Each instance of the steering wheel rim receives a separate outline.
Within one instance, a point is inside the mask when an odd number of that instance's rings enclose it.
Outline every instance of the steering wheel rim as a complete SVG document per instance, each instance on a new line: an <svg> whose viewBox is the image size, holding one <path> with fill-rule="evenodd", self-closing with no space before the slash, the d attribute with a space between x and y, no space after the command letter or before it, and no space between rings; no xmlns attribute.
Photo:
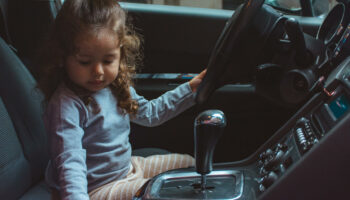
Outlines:
<svg viewBox="0 0 350 200"><path fill-rule="evenodd" d="M207 72L197 90L195 100L198 105L202 105L217 88L225 84L227 80L223 78L226 71L229 66L230 56L234 48L237 48L239 41L246 30L249 24L253 19L262 6L265 0L246 0L244 4L240 5L235 11L232 16L227 22L220 36L219 37L211 54L207 68Z"/></svg>

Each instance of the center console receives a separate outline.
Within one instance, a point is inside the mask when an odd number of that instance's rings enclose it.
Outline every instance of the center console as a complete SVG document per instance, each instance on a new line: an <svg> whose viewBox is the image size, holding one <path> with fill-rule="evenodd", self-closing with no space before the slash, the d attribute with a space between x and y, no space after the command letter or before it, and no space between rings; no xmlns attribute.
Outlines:
<svg viewBox="0 0 350 200"><path fill-rule="evenodd" d="M213 170L206 174L206 184L203 188L203 174L197 173L196 168L179 169L166 172L157 176L141 189L135 199L345 199L349 198L348 190L350 185L350 112L350 58L347 58L331 73L321 87L320 92L316 93L297 113L264 144L254 153L246 159L236 162L213 164Z"/></svg>

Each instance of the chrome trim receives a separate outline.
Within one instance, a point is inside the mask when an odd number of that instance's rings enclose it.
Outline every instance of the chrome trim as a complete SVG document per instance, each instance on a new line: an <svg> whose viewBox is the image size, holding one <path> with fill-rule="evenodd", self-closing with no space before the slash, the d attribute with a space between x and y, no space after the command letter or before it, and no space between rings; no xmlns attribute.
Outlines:
<svg viewBox="0 0 350 200"><path fill-rule="evenodd" d="M202 125L214 125L222 127L225 127L227 122L226 123L226 118L223 112L219 110L208 110L204 111L197 116L195 120L195 126Z"/></svg>
<svg viewBox="0 0 350 200"><path fill-rule="evenodd" d="M159 194L161 187L164 182L165 181L171 179L184 179L193 178L193 179L202 177L201 176L201 175L195 172L180 172L178 173L168 174L164 174L159 176L150 182L146 189L144 197L141 199L145 199L150 200L150 199L157 200L166 200L173 199L170 197L164 198L156 196ZM234 176L235 178L235 186L234 195L233 197L228 199L224 199L220 198L222 200L235 200L241 198L242 194L243 194L244 180L244 176L242 172L241 171L233 170L216 170L208 174L207 177L220 176ZM182 199L177 198L175 199L183 200L185 199Z"/></svg>

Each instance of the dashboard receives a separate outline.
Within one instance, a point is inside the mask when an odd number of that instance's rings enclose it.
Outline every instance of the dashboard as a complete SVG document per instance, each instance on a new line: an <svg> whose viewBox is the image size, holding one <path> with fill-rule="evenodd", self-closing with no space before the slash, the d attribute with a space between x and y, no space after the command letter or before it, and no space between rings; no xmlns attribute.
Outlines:
<svg viewBox="0 0 350 200"><path fill-rule="evenodd" d="M338 3L329 13L323 22L321 26L317 35L318 39L322 40L327 47L327 55L328 59L338 65L342 59L343 60L350 52L350 43L348 39L350 34L350 18L349 5L342 3Z"/></svg>
<svg viewBox="0 0 350 200"><path fill-rule="evenodd" d="M348 57L330 74L324 85L323 91L315 95L296 115L291 118L287 124L278 131L267 146L270 146L259 154L256 165L259 176L259 189L261 193L260 199L341 199L347 196L346 188L350 175L345 169L349 168L350 162L348 158L350 150L347 143L349 137L350 115L349 111L350 101L350 72L350 57ZM287 191L291 194L288 196L284 196Z"/></svg>

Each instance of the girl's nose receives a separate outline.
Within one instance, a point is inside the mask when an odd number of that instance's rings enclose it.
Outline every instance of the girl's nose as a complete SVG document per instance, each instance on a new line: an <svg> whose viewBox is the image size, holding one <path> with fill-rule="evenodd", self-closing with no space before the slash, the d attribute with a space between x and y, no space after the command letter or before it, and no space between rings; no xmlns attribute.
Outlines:
<svg viewBox="0 0 350 200"><path fill-rule="evenodd" d="M104 74L103 65L100 63L96 63L93 68L93 73L97 75L103 75Z"/></svg>

